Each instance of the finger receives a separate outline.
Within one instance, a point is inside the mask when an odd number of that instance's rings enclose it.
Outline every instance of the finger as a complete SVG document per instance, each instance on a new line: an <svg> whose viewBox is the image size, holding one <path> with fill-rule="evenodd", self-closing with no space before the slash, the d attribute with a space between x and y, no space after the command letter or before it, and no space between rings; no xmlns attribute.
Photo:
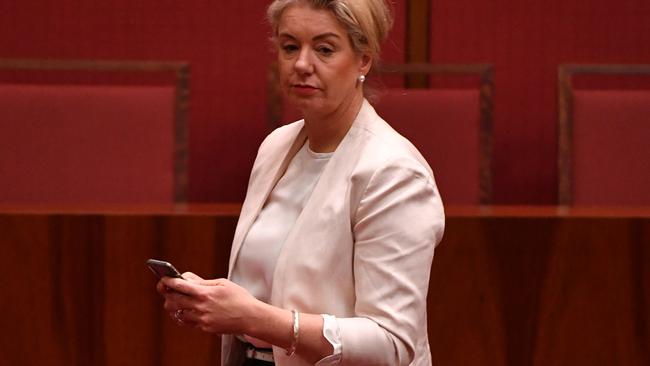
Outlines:
<svg viewBox="0 0 650 366"><path fill-rule="evenodd" d="M165 277L160 281L170 289L174 291L185 295L192 296L198 296L198 285L193 282L175 278Z"/></svg>
<svg viewBox="0 0 650 366"><path fill-rule="evenodd" d="M178 309L178 310L170 312L169 314L172 319L173 320L178 324L184 326L189 326L193 327L196 326L196 322L192 319L187 316L192 312L187 310L182 309Z"/></svg>
<svg viewBox="0 0 650 366"><path fill-rule="evenodd" d="M201 281L204 279L199 276L191 272L184 272L182 275L183 278L187 280L196 281Z"/></svg>
<svg viewBox="0 0 650 366"><path fill-rule="evenodd" d="M161 294L164 295L166 292L166 286L159 280L156 285L156 291Z"/></svg>
<svg viewBox="0 0 650 366"><path fill-rule="evenodd" d="M174 291L167 286L165 284L161 279L156 285L156 291L162 295L164 296L169 293Z"/></svg>
<svg viewBox="0 0 650 366"><path fill-rule="evenodd" d="M180 309L189 310L195 309L197 307L197 303L192 297L174 292L165 295L165 301L164 306L165 310L172 312Z"/></svg>
<svg viewBox="0 0 650 366"><path fill-rule="evenodd" d="M196 282L199 283L200 285L207 286L221 286L225 285L225 282L229 280L223 278L219 278L217 279L212 279L208 280L202 279L203 280Z"/></svg>
<svg viewBox="0 0 650 366"><path fill-rule="evenodd" d="M190 309L185 309L182 313L181 317L184 323L191 324L196 324L198 323L200 319L200 315L197 311Z"/></svg>
<svg viewBox="0 0 650 366"><path fill-rule="evenodd" d="M160 294L164 296L165 296L170 293L174 293L175 291L166 286L162 279L158 281L158 282L156 285L156 291Z"/></svg>

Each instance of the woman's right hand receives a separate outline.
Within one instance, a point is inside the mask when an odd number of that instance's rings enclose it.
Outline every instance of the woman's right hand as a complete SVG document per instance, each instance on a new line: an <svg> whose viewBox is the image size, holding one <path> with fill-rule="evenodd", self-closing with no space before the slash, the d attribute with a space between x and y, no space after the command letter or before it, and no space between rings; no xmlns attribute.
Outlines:
<svg viewBox="0 0 650 366"><path fill-rule="evenodd" d="M245 289L226 279L205 280L192 273L183 274L184 279L164 278L160 281L158 289L165 298L165 308L175 318L185 324L193 326L207 332L220 333L231 333L244 334L256 314L256 308L260 302L256 299Z"/></svg>

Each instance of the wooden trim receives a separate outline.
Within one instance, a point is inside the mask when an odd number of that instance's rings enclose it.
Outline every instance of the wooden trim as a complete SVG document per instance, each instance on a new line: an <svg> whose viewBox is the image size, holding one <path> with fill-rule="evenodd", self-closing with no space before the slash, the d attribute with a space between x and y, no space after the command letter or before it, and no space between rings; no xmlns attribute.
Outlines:
<svg viewBox="0 0 650 366"><path fill-rule="evenodd" d="M558 67L565 70L569 77L576 74L598 74L621 75L650 75L650 64L562 64Z"/></svg>
<svg viewBox="0 0 650 366"><path fill-rule="evenodd" d="M189 138L189 123L188 119L189 109L189 86L190 70L188 64L181 64L176 71L175 117L174 136L175 140L174 159L174 202L184 202L188 201L188 179L189 173L188 169L189 153L189 148L188 144Z"/></svg>
<svg viewBox="0 0 650 366"><path fill-rule="evenodd" d="M561 64L558 70L558 201L560 205L570 205L573 200L572 194L573 190L572 183L572 143L573 139L572 132L572 104L571 79L569 73Z"/></svg>
<svg viewBox="0 0 650 366"><path fill-rule="evenodd" d="M177 71L185 67L188 67L188 63L184 62L148 61L132 61L126 60L122 61L118 60L113 61L95 60L81 60L33 59L0 59L0 69L29 70L68 70L73 71L77 70L82 71L112 71L135 72L152 72Z"/></svg>
<svg viewBox="0 0 650 366"><path fill-rule="evenodd" d="M573 94L572 76L580 74L607 75L650 75L650 64L561 64L558 68L558 158L557 162L558 170L558 201L560 205L572 205L574 200L573 171Z"/></svg>
<svg viewBox="0 0 650 366"><path fill-rule="evenodd" d="M490 64L440 64L418 63L411 63L409 64L385 64L380 66L377 71L378 75L385 74L423 75L426 79L431 74L476 75L480 77L479 96L479 114L480 118L479 125L479 144L480 148L479 167L479 175L480 193L479 202L484 205L492 203L492 160L493 142L492 138L493 132L493 113L494 105L493 101L494 89L494 67Z"/></svg>
<svg viewBox="0 0 650 366"><path fill-rule="evenodd" d="M409 0L406 5L407 15L406 46L405 54L407 63L424 63L429 61L430 31L430 0ZM409 88L426 88L429 84L429 79L424 75L406 75L405 80L405 85Z"/></svg>
<svg viewBox="0 0 650 366"><path fill-rule="evenodd" d="M189 88L190 68L187 62L158 61L82 60L28 59L0 59L0 70L38 70L61 71L88 71L111 72L140 73L174 73L175 77L174 126L174 163L173 172L174 178L173 201L179 203L188 201L188 129L189 99L190 95Z"/></svg>
<svg viewBox="0 0 650 366"><path fill-rule="evenodd" d="M400 74L457 74L478 75L482 78L492 72L493 66L490 64L442 64L420 63L408 63L404 64L383 64L378 68L377 72L381 74L389 74L393 73Z"/></svg>
<svg viewBox="0 0 650 366"><path fill-rule="evenodd" d="M490 65L484 65L480 75L480 137L480 175L479 179L480 185L480 203L484 205L491 204L493 195L492 179L493 175L492 167L493 155L493 116L494 104L493 100L494 92L494 68Z"/></svg>

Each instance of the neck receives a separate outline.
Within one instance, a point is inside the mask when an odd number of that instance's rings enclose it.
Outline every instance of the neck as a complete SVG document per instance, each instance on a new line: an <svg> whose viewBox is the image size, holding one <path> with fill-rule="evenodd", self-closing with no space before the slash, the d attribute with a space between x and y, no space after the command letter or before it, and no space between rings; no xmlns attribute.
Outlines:
<svg viewBox="0 0 650 366"><path fill-rule="evenodd" d="M308 136L310 149L315 152L325 153L334 151L345 136L352 125L363 103L363 95L359 93L345 101L333 111L329 113L321 115L311 114L305 116L305 126Z"/></svg>

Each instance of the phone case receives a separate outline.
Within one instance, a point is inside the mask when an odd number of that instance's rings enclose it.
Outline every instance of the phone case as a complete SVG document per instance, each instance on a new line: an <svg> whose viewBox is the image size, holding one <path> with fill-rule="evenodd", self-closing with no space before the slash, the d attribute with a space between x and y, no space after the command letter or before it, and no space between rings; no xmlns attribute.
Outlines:
<svg viewBox="0 0 650 366"><path fill-rule="evenodd" d="M183 278L179 272L171 263L164 261L153 259L149 259L146 263L150 269L156 276L160 278L164 277L168 277Z"/></svg>

